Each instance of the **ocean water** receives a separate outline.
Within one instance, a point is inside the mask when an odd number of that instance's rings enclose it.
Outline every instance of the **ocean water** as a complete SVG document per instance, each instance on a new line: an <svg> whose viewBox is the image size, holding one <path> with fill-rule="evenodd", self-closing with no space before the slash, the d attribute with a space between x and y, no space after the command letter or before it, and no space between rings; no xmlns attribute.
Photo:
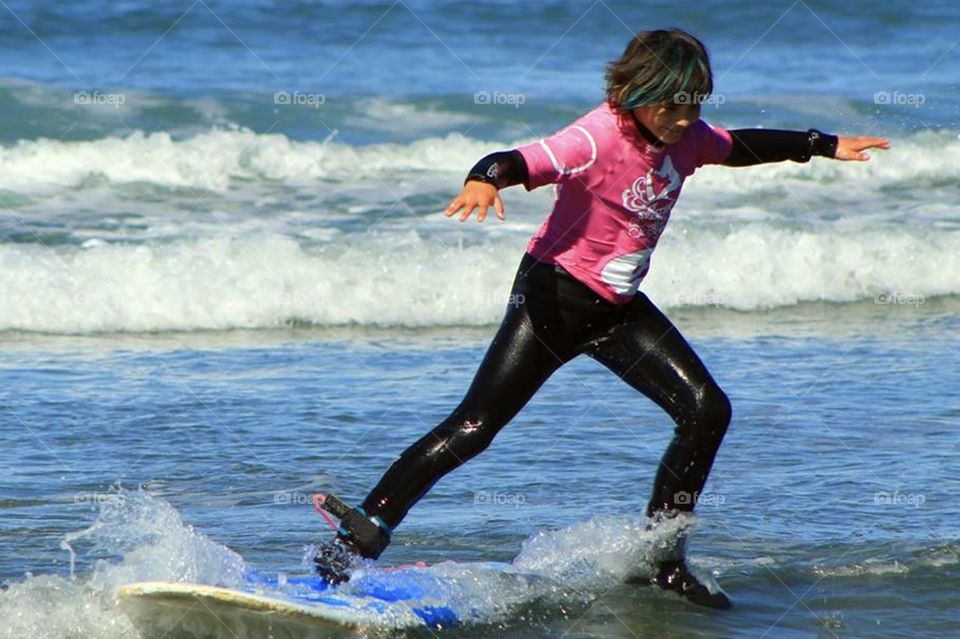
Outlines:
<svg viewBox="0 0 960 639"><path fill-rule="evenodd" d="M889 136L893 148L865 163L815 162L736 169L705 167L688 181L642 287L688 337L734 404L734 419L692 524L690 563L722 585L736 603L731 612L710 612L617 579L624 569L643 575L658 541L644 534L641 517L658 460L672 432L669 418L598 365L578 359L557 373L486 452L440 482L399 527L381 565L423 561L470 584L461 604L481 610L481 623L413 635L461 637L950 637L960 628L960 541L957 461L960 447L960 63L959 8L945 0L905 3L800 1L663 3L551 1L527 6L504 2L201 0L193 3L6 1L0 11L0 638L149 637L115 603L117 586L146 578L232 584L246 568L270 575L305 575L310 547L330 534L310 503L318 490L360 500L401 450L442 419L461 398L502 314L523 248L554 201L550 189L504 191L507 221L459 224L441 213L478 157L550 134L601 101L603 63L619 55L634 30L676 25L697 33L711 49L718 94L702 117L725 127L788 128ZM476 572L469 562L506 561L544 578L542 587L512 590ZM205 636L235 636L213 623Z"/></svg>

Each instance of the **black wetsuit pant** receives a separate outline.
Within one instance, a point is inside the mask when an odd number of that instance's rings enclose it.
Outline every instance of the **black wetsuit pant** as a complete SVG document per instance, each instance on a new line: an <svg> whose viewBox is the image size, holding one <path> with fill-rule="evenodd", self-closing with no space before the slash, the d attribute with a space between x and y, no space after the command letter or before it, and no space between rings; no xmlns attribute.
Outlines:
<svg viewBox="0 0 960 639"><path fill-rule="evenodd" d="M498 432L513 418L555 370L581 353L596 359L665 410L676 423L675 433L660 463L647 511L649 516L661 511L691 511L705 481L731 417L730 403L682 335L643 293L638 293L628 304L616 305L605 300L559 267L538 262L528 254L521 261L505 318L489 348L463 401L444 421L401 454L361 505L368 516L379 516L392 530L437 480L487 448Z"/></svg>

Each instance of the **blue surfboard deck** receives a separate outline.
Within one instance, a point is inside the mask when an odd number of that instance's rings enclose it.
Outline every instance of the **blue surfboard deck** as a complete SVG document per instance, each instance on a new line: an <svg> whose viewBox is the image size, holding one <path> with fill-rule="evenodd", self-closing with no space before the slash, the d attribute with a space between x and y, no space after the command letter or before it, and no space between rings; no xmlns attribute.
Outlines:
<svg viewBox="0 0 960 639"><path fill-rule="evenodd" d="M346 584L331 586L317 577L310 576L281 579L247 571L241 584L231 588L215 585L166 582L142 582L124 585L118 591L118 601L135 621L160 626L175 621L181 625L191 621L190 617L208 615L213 622L229 625L234 622L247 629L252 620L268 626L285 625L312 628L357 628L370 627L413 628L417 627L446 628L478 618L478 611L463 607L462 588L455 579L428 567L410 566L401 568L358 570ZM497 562L469 563L472 569L531 582L539 578L516 573L510 564Z"/></svg>

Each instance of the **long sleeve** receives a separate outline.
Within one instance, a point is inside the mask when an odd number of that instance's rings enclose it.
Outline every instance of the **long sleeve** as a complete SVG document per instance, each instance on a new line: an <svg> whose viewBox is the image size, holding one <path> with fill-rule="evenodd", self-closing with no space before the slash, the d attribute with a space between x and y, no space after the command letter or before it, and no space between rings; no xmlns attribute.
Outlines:
<svg viewBox="0 0 960 639"><path fill-rule="evenodd" d="M764 163L785 161L806 162L814 155L834 157L837 148L838 138L813 129L805 132L796 131L759 129L741 129L729 131L733 141L731 150L727 158L720 163L726 166L748 166Z"/></svg>

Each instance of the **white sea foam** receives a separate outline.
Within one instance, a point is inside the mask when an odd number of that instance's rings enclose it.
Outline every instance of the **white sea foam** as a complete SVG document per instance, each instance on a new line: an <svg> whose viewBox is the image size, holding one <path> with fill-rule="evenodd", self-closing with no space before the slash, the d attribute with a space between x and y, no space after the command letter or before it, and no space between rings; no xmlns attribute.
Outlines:
<svg viewBox="0 0 960 639"><path fill-rule="evenodd" d="M651 577L657 561L673 555L680 542L696 524L696 517L685 515L664 521L653 530L647 530L648 519L638 516L599 516L558 531L542 531L527 539L513 565L519 571L543 576L566 586L590 589L609 588L632 577Z"/></svg>
<svg viewBox="0 0 960 639"><path fill-rule="evenodd" d="M274 327L296 322L320 325L350 324L419 327L497 323L510 300L509 287L526 239L508 234L486 242L460 245L410 231L361 236L307 249L286 236L185 240L162 244L122 245L88 241L87 248L63 247L52 250L38 245L0 244L0 330L81 333L104 331L152 331ZM914 234L901 230L845 232L787 230L759 223L736 227L730 232L701 230L681 225L671 231L653 256L651 271L641 287L661 306L720 306L742 310L764 309L810 301L846 302L867 299L882 305L921 304L933 296L960 294L960 231Z"/></svg>
<svg viewBox="0 0 960 639"><path fill-rule="evenodd" d="M63 547L74 550L86 557L105 557L95 562L92 571L72 579L54 575L29 576L0 592L0 639L90 637L109 639L132 639L140 637L129 618L117 610L115 603L116 589L123 584L145 580L190 581L205 583L238 583L244 571L243 559L227 548L213 542L183 523L175 509L166 502L143 493L119 490L102 503L98 520L90 528L65 536Z"/></svg>
<svg viewBox="0 0 960 639"><path fill-rule="evenodd" d="M396 183L396 173L457 172L449 183L457 185L464 167L495 146L457 134L424 138L412 143L350 147L338 141L294 142L284 136L221 128L178 141L165 132L83 142L27 141L0 149L0 187L24 194L33 204L8 219L8 229L22 239L0 245L0 329L49 332L146 331L276 327L292 322L402 326L481 325L498 322L508 300L514 268L532 231L549 209L550 193L507 192L508 222L467 230L420 205L415 222L405 207L400 216L388 203L396 196L382 185ZM690 180L641 288L662 306L720 306L747 311L814 301L843 302L874 299L882 304L917 304L937 295L960 295L960 224L953 171L960 158L960 143L953 134L928 132L895 142L895 149L867 164L818 161L804 167L789 163L738 170L708 166ZM157 195L154 189L130 215L130 191L120 191L131 182L216 193L211 202L197 208L191 197ZM399 189L407 199L430 195L449 177L437 173ZM73 246L46 247L22 240L60 228Z"/></svg>
<svg viewBox="0 0 960 639"><path fill-rule="evenodd" d="M293 184L327 179L363 182L398 171L451 171L460 175L480 157L493 150L512 147L532 140L482 141L455 133L425 137L407 144L390 143L351 147L332 136L323 141L293 141L281 134L259 133L229 125L180 140L167 133L134 131L128 135L81 142L48 139L26 140L0 148L0 187L27 194L80 186L92 176L100 176L115 184L145 182L170 187L200 188L221 191L255 180L283 181ZM814 161L803 167L790 162L745 169L719 169L711 167L698 173L695 182L713 195L728 193L745 196L754 190L779 188L792 198L809 199L810 187L817 186L814 206L823 201L823 193L842 198L854 194L880 193L884 190L949 186L960 161L960 139L952 132L926 132L894 141L891 151L876 151L870 163Z"/></svg>
<svg viewBox="0 0 960 639"><path fill-rule="evenodd" d="M408 573L404 576L427 596L454 610L460 619L472 619L489 623L508 619L512 615L525 612L537 600L562 610L587 605L600 593L605 593L632 577L643 579L651 577L657 560L674 552L679 539L687 535L697 522L693 516L683 516L664 522L653 530L646 530L647 521L643 516L599 516L562 529L538 532L524 542L520 553L511 564L475 562L444 562ZM355 575L341 592L348 594L354 589L363 590L384 577L382 570L374 568ZM698 573L714 587L718 587L711 574L698 568Z"/></svg>
<svg viewBox="0 0 960 639"><path fill-rule="evenodd" d="M202 535L184 522L168 502L144 492L118 489L101 503L100 514L92 526L65 536L63 546L85 560L75 579L52 575L29 575L0 592L0 639L90 637L113 639L141 637L124 607L117 607L116 592L121 585L143 581L170 581L239 587L247 569L241 556ZM461 619L489 622L502 621L540 600L563 609L587 603L599 592L606 592L631 572L648 573L660 548L688 530L693 520L677 518L677 523L646 532L642 516L598 517L561 530L540 532L527 541L514 564L445 562L406 573L402 581L436 604L455 610ZM358 587L362 592L383 579L386 588L398 587L389 570L374 566L356 574L338 593L346 598ZM385 614L368 619L379 626L400 627L419 624L411 606L402 601L392 605ZM233 620L219 612L217 618L204 620L213 627L195 628L203 637ZM184 620L182 611L174 611L161 628L168 632L172 623L201 624L200 619Z"/></svg>
<svg viewBox="0 0 960 639"><path fill-rule="evenodd" d="M885 556L870 557L860 561L836 565L828 564L812 566L812 572L816 575L822 577L850 577L896 575L907 574L918 568L941 568L947 566L956 566L960 560L957 545L950 543L926 548L916 551L905 557L892 556L886 553L881 553Z"/></svg>
<svg viewBox="0 0 960 639"><path fill-rule="evenodd" d="M180 141L165 132L146 134L138 130L125 137L115 137L83 142L64 142L48 139L21 141L14 146L0 147L0 187L27 194L42 193L80 186L91 177L100 176L115 184L145 182L164 186L226 191L231 185L231 180L277 180L292 183L324 179L341 180L368 180L381 174L401 170L451 170L461 174L482 154L489 151L489 145L457 134L422 139L410 144L380 144L354 148L330 138L324 142L295 142L280 134L256 134L248 129L216 129Z"/></svg>
<svg viewBox="0 0 960 639"><path fill-rule="evenodd" d="M826 227L809 230L789 230L765 224L749 224L736 227L725 233L695 231L686 224L672 230L676 233L664 239L654 256L650 274L642 287L657 301L667 306L684 305L694 306L717 305L744 311L777 307L812 301L845 302L867 299L881 305L923 304L928 297L960 294L960 231L912 232L906 229L866 230L836 230Z"/></svg>

